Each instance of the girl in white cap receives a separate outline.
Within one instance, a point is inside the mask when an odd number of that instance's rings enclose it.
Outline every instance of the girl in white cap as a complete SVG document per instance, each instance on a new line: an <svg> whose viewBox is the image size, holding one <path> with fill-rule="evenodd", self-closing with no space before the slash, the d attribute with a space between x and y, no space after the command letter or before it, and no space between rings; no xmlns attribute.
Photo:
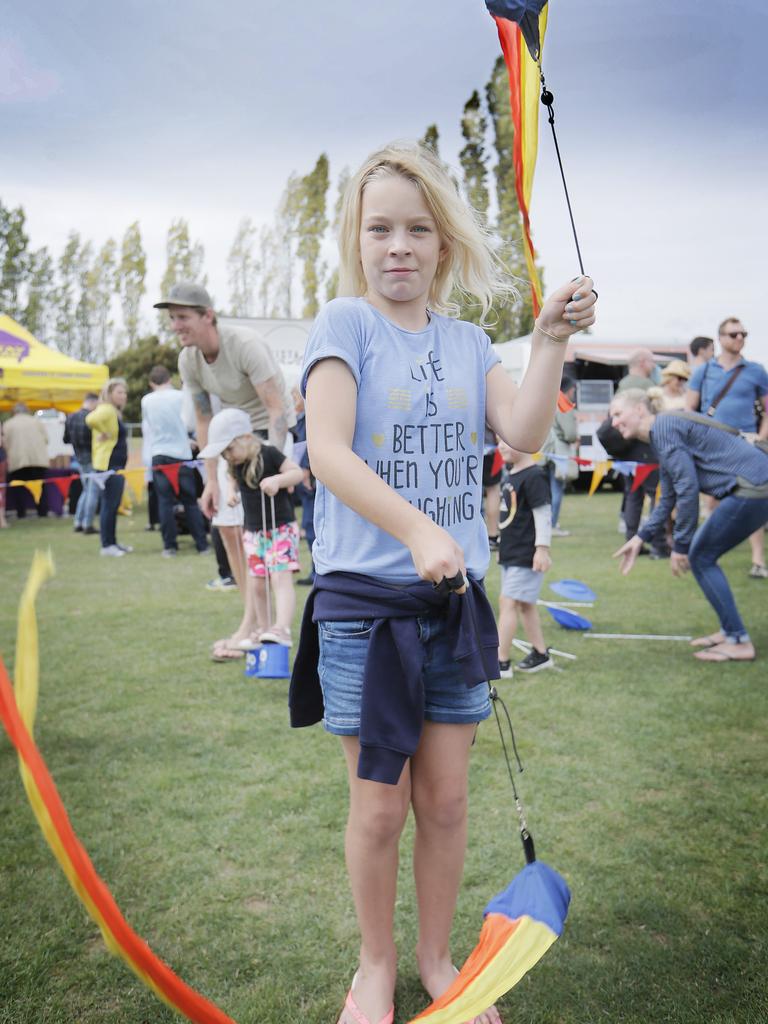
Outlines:
<svg viewBox="0 0 768 1024"><path fill-rule="evenodd" d="M249 415L239 409L226 409L215 415L210 422L208 444L199 456L204 459L222 456L228 464L231 485L228 502L232 507L242 501L244 516L243 542L247 571L246 615L251 619L250 634L237 644L242 651L269 642L291 646L291 625L295 609L293 575L299 571L299 530L289 489L302 482L302 469L275 447L263 441L252 432ZM275 623L268 629L272 617L267 605L266 578L268 574L275 597ZM266 523L262 513L266 508Z"/></svg>

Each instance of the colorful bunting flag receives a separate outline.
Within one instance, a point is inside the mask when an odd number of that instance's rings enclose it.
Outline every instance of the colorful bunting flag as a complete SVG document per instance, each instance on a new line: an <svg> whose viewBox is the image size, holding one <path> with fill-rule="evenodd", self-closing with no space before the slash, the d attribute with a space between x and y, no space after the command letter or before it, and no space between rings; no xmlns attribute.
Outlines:
<svg viewBox="0 0 768 1024"><path fill-rule="evenodd" d="M603 479L609 470L611 465L610 461L597 461L594 465L591 483L589 490L589 496L594 495Z"/></svg>

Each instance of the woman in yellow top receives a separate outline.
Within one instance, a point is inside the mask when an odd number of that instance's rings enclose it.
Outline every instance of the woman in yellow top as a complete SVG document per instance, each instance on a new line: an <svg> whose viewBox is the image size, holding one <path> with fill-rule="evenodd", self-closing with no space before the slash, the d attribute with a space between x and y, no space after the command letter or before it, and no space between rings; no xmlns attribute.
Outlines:
<svg viewBox="0 0 768 1024"><path fill-rule="evenodd" d="M85 419L92 432L92 465L95 472L124 469L127 462L127 441L126 430L122 420L122 412L127 401L128 393L126 381L122 378L111 378L101 392L99 404ZM101 498L100 524L101 552L102 556L121 557L133 549L117 543L116 534L117 511L123 494L125 478L117 472L105 477Z"/></svg>

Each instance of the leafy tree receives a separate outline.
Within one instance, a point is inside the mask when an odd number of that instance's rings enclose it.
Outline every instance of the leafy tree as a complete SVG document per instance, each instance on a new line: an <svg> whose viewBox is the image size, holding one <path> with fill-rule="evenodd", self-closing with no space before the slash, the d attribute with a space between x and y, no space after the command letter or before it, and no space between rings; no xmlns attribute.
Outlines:
<svg viewBox="0 0 768 1024"><path fill-rule="evenodd" d="M328 226L326 203L329 184L329 166L327 156L323 153L319 157L313 170L301 179L297 216L297 232L298 238L297 255L303 262L303 284L304 300L302 316L312 318L317 314L319 306L318 297L320 281L325 269L320 259L322 241Z"/></svg>
<svg viewBox="0 0 768 1024"><path fill-rule="evenodd" d="M166 295L175 282L190 281L206 285L206 278L202 273L204 258L204 248L200 242L191 243L188 222L182 218L172 221L168 231L166 247L167 263L161 286L162 295ZM159 310L160 334L167 338L169 333L166 311Z"/></svg>
<svg viewBox="0 0 768 1024"><path fill-rule="evenodd" d="M148 375L154 365L165 365L172 374L177 374L179 346L175 339L171 342L165 342L156 335L150 335L135 340L108 360L111 376L122 376L127 380L129 395L124 415L127 422L139 422L141 418L140 398L149 391Z"/></svg>
<svg viewBox="0 0 768 1024"><path fill-rule="evenodd" d="M21 319L25 327L42 342L47 343L52 340L51 334L54 315L54 261L45 247L44 247L31 253L29 258L26 288L26 302Z"/></svg>
<svg viewBox="0 0 768 1024"><path fill-rule="evenodd" d="M230 293L229 311L232 316L252 316L254 311L256 279L260 269L259 263L254 251L254 244L256 236L256 229L249 218L243 218L240 222L235 239L229 253L228 262Z"/></svg>
<svg viewBox="0 0 768 1024"><path fill-rule="evenodd" d="M0 201L0 311L18 319L21 312L20 291L27 274L29 258L27 249L29 240L24 230L25 214L21 205L13 210L6 208Z"/></svg>
<svg viewBox="0 0 768 1024"><path fill-rule="evenodd" d="M137 220L128 227L123 237L120 254L120 261L117 273L117 281L122 311L123 325L129 344L135 342L139 334L141 323L141 301L146 291L145 283L146 271L146 257L142 243L139 224Z"/></svg>
<svg viewBox="0 0 768 1024"><path fill-rule="evenodd" d="M430 124L427 128L423 137L420 141L423 146L429 149L437 156L439 156L439 132L436 124Z"/></svg>
<svg viewBox="0 0 768 1024"><path fill-rule="evenodd" d="M498 322L493 332L497 341L507 340L531 332L534 321L531 296L523 250L521 215L517 198L512 155L514 131L509 104L509 83L507 70L503 58L498 57L486 88L486 98L492 126L497 160L494 170L497 212L496 230L501 242L502 257L520 292L521 300L516 306L508 305L497 310Z"/></svg>

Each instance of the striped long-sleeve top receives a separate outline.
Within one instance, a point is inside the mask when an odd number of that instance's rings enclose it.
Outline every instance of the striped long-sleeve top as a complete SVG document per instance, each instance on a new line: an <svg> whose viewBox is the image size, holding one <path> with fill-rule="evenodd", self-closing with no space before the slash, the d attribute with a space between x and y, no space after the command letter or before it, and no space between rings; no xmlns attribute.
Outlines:
<svg viewBox="0 0 768 1024"><path fill-rule="evenodd" d="M768 483L768 456L739 435L729 433L712 425L704 416L689 419L673 413L657 415L649 436L659 458L661 485L661 498L651 516L639 533L643 540L650 541L661 524L667 520L673 509L677 506L677 516L673 536L673 551L687 554L698 523L699 511L699 491L722 499L736 488L739 478L757 486Z"/></svg>

